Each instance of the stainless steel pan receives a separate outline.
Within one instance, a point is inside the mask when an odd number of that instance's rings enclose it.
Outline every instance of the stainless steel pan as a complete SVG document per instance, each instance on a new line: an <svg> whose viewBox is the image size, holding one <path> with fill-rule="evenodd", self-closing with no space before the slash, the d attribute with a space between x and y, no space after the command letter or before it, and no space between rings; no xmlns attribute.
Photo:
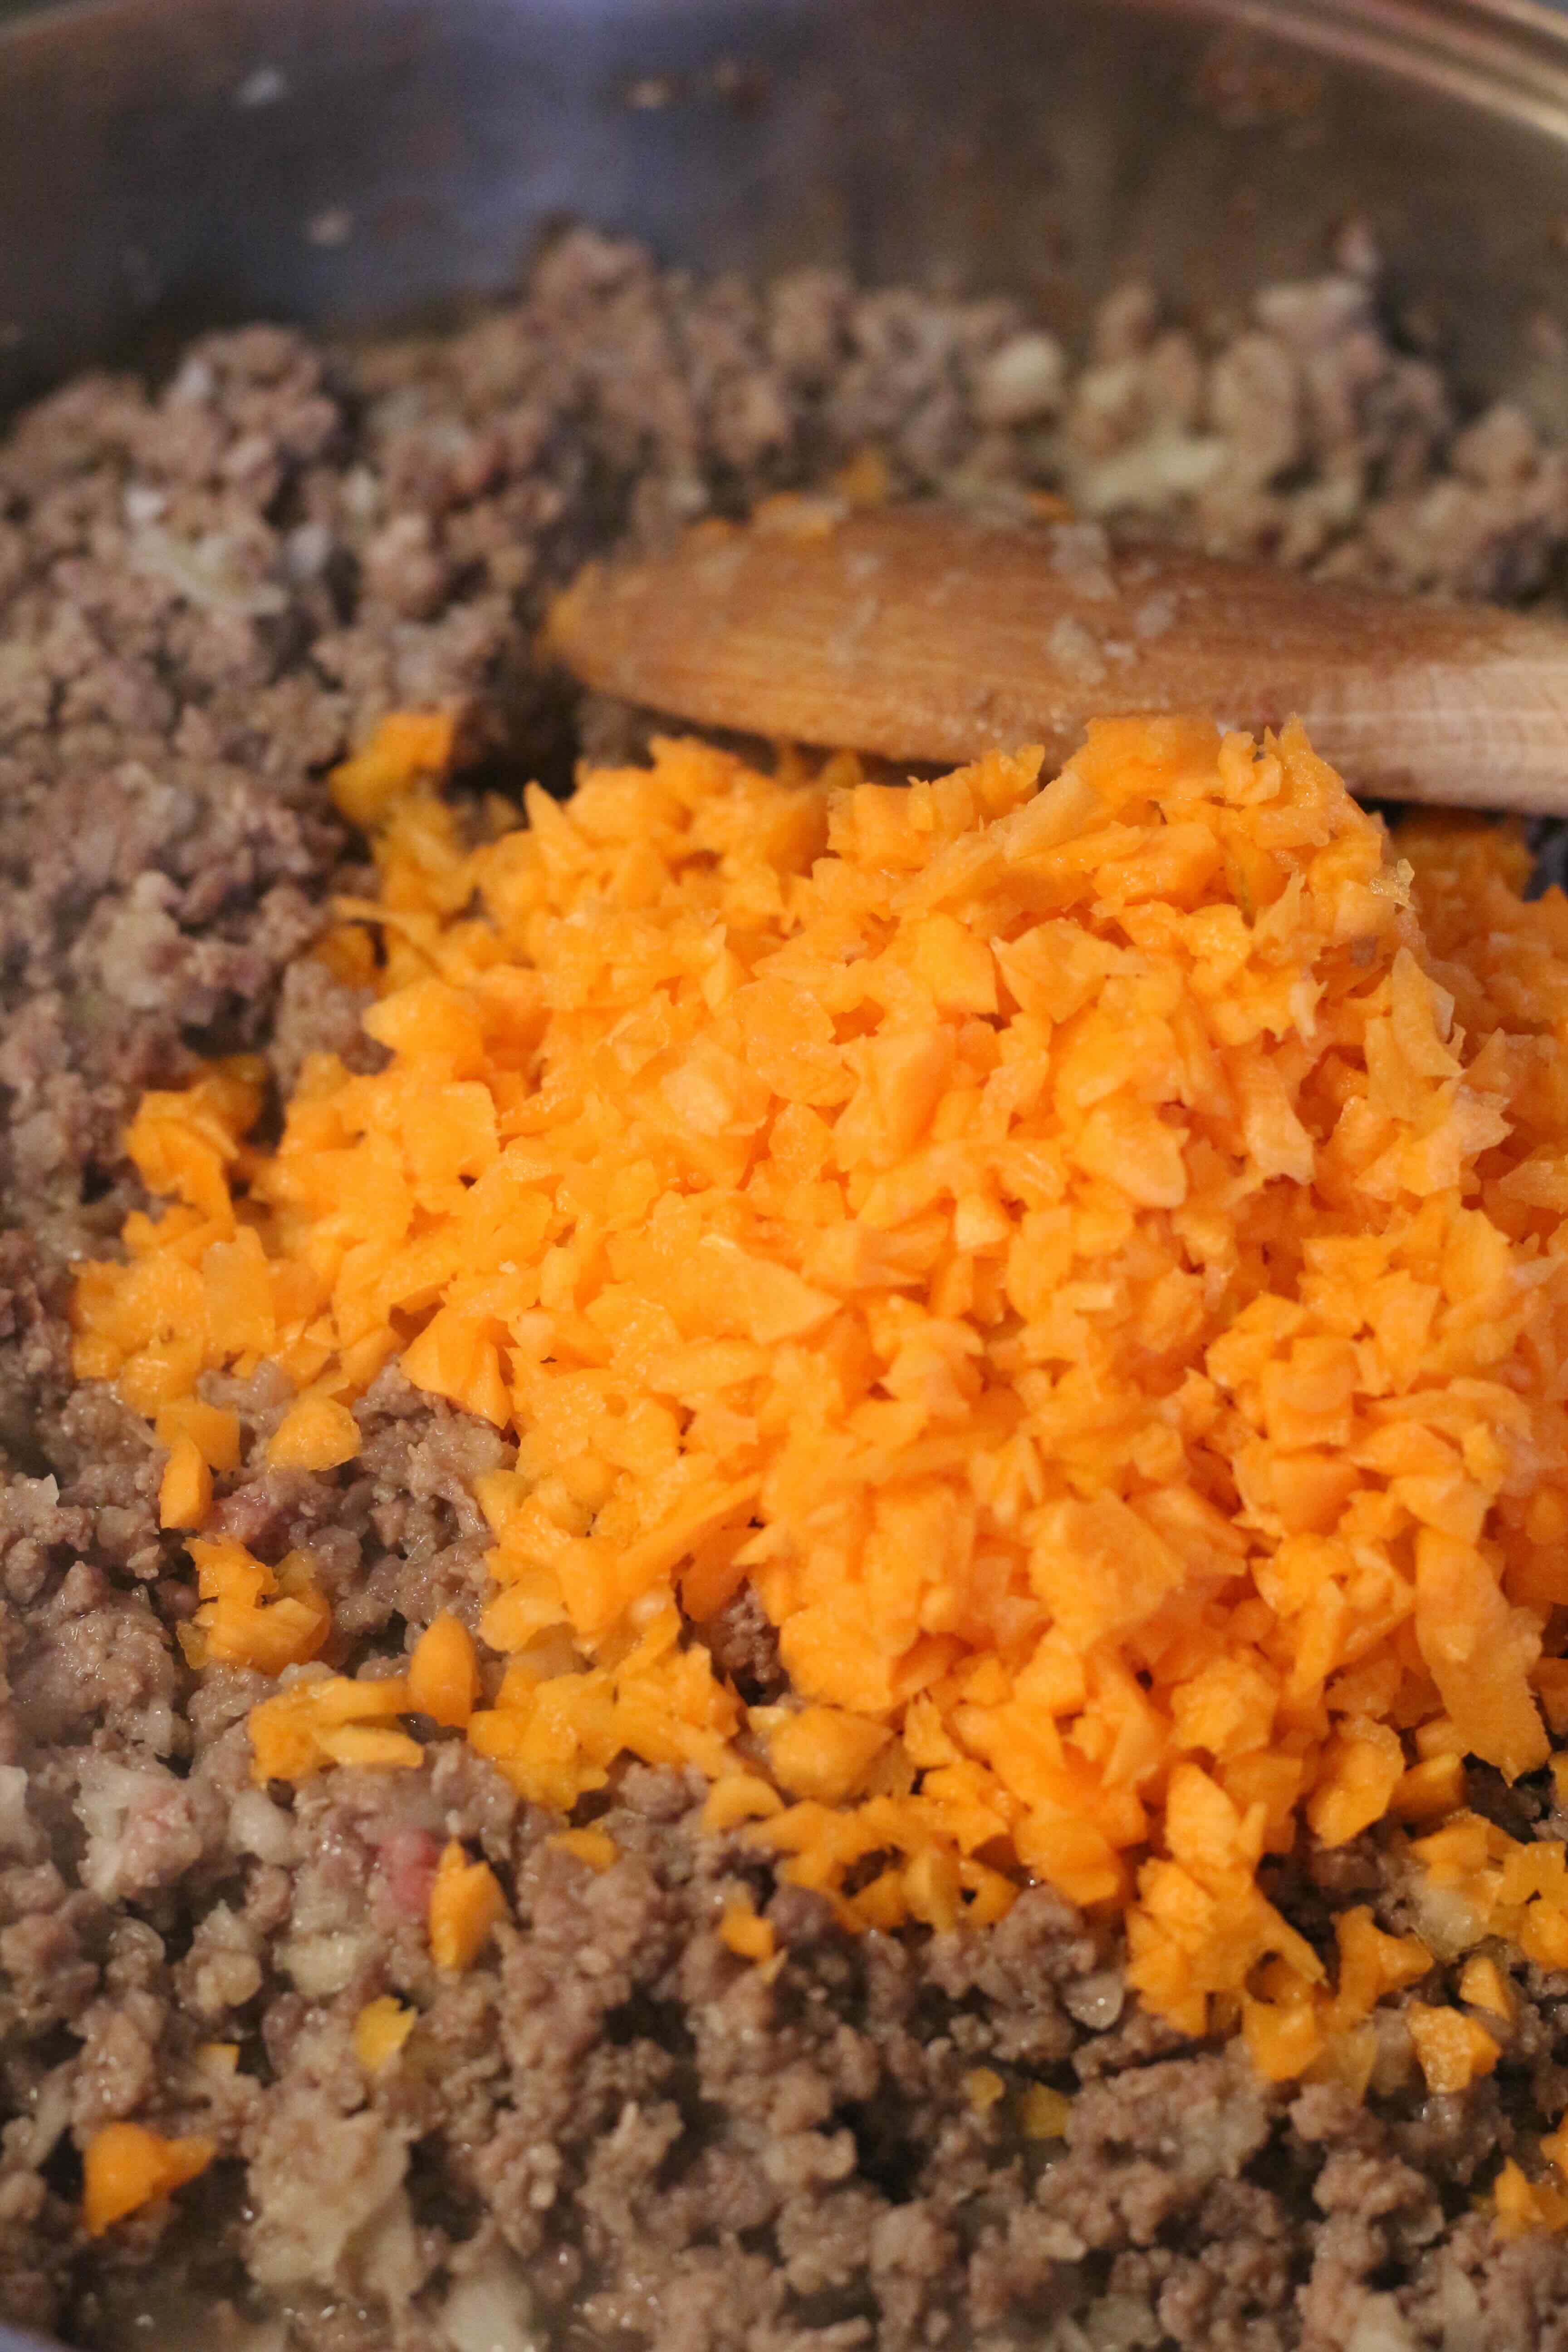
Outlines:
<svg viewBox="0 0 1568 2352"><path fill-rule="evenodd" d="M1146 273L1196 314L1227 312L1257 281L1318 267L1347 218L1373 225L1408 332L1437 340L1477 396L1511 390L1548 428L1568 436L1568 22L1521 0L74 0L76 5L0 8L0 409L85 362L157 356L182 331L261 314L353 332L506 287L542 230L564 216L637 235L693 267L758 269L832 259L858 272L1026 289L1069 334L1099 291L1130 273Z"/></svg>
<svg viewBox="0 0 1568 2352"><path fill-rule="evenodd" d="M1251 280L1319 264L1334 226L1353 213L1376 224L1394 278L1479 389L1520 388L1548 415L1568 423L1568 374L1553 332L1568 329L1568 34L1553 13L1514 0L81 0L0 12L0 405L80 362L119 354L192 323L266 314L355 327L507 284L542 225L567 215L637 234L696 266L758 268L832 257L868 274L908 273L1033 288L1067 327L1114 275L1147 270L1197 307L1231 305Z"/></svg>

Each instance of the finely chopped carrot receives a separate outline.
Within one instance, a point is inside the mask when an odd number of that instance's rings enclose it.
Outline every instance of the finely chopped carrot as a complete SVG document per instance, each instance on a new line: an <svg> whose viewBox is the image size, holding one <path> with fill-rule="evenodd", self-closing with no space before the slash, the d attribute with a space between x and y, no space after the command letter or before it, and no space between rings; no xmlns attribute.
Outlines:
<svg viewBox="0 0 1568 2352"><path fill-rule="evenodd" d="M205 2170L217 2152L215 2141L203 2136L169 2139L132 2122L114 2121L98 2127L88 2140L84 2152L83 2223L89 2236L101 2235L119 2221L147 2203L170 2195Z"/></svg>
<svg viewBox="0 0 1568 2352"><path fill-rule="evenodd" d="M300 1458L344 1458L351 1403L384 1365L517 1435L517 1466L477 1482L493 1538L484 1643L506 1663L465 1732L528 1799L568 1811L628 1754L707 1774L710 1805L857 1927L995 1919L1029 1876L1126 1915L1131 1979L1150 2006L1191 2032L1235 2022L1266 2074L1323 2068L1363 2088L1376 2051L1366 2011L1426 1972L1431 1951L1346 1914L1331 1969L1263 1895L1258 1864L1307 1838L1332 1846L1391 1815L1474 1927L1568 1966L1568 1874L1560 1847L1532 1847L1531 1877L1460 1800L1467 1752L1513 1776L1538 1769L1568 1717L1568 1666L1555 1658L1568 1536L1568 902L1521 900L1525 851L1510 832L1424 823L1390 842L1292 725L1260 746L1192 720L1107 721L1054 782L1026 751L900 791L861 782L850 761L770 778L701 743L661 742L650 768L591 772L565 806L531 792L527 826L471 845L432 782L450 736L400 721L340 779L344 804L375 827L378 897L343 906L321 953L380 988L364 1024L388 1060L367 1077L322 1055L305 1065L275 1149L250 1147L258 1073L241 1062L142 1103L128 1147L163 1213L127 1222L124 1262L80 1270L75 1366L175 1430L205 1372L277 1363L309 1402ZM406 1687L343 1682L307 1664L252 1717L257 1774L301 1779L337 1761L417 1763L420 1746L387 1718ZM204 1596L193 1651L279 1669L325 1638L314 1584L196 1541ZM775 1627L793 1696L750 1713L714 1670L700 1630L747 1582ZM1423 2015L1421 2060L1444 2086L1493 2063L1494 2037L1458 2011Z"/></svg>

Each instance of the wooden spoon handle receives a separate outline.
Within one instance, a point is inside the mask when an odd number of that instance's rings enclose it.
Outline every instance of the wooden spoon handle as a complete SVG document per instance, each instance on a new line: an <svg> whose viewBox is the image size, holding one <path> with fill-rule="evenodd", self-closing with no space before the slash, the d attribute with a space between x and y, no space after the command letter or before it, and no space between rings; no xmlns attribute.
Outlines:
<svg viewBox="0 0 1568 2352"><path fill-rule="evenodd" d="M829 503L798 500L745 528L701 525L664 555L590 567L558 601L546 630L549 646L585 683L686 720L798 743L848 748L914 762L959 762L989 750L1042 741L1053 761L1067 756L1094 716L1198 710L1254 732L1298 712L1320 750L1360 793L1430 803L1568 815L1568 625L1489 608L1437 606L1151 545L1111 552L1097 526L994 520L939 505L841 513Z"/></svg>

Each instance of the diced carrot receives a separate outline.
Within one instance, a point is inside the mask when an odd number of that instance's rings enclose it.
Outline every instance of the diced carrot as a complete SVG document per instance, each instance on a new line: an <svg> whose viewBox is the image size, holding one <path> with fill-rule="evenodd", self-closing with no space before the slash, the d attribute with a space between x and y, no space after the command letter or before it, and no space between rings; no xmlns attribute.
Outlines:
<svg viewBox="0 0 1568 2352"><path fill-rule="evenodd" d="M84 2180L83 2221L89 2236L100 2236L119 2221L150 2201L167 2196L205 2170L217 2152L215 2140L198 2136L170 2139L132 2122L116 2121L100 2126L88 2141L83 2156Z"/></svg>
<svg viewBox="0 0 1568 2352"><path fill-rule="evenodd" d="M160 1484L159 1497L159 1525L165 1528L195 1528L204 1524L213 1500L212 1475L193 1436L184 1433L174 1435Z"/></svg>
<svg viewBox="0 0 1568 2352"><path fill-rule="evenodd" d="M1016 1883L1001 1872L967 1856L959 1864L960 1884L965 1894L964 1924L973 1929L994 1926L1009 1913L1021 1891Z"/></svg>
<svg viewBox="0 0 1568 2352"><path fill-rule="evenodd" d="M308 1716L280 1701L264 1701L251 1709L247 1724L252 1750L252 1780L262 1785L274 1779L296 1783L310 1778L321 1768L323 1759Z"/></svg>
<svg viewBox="0 0 1568 2352"><path fill-rule="evenodd" d="M431 1888L429 1902L429 1935L432 1956L438 1968L457 1973L468 1969L479 1954L497 1923L506 1916L506 1898L493 1872L484 1861L468 1861L459 1842L450 1841L443 1851Z"/></svg>
<svg viewBox="0 0 1568 2352"><path fill-rule="evenodd" d="M1494 2185L1493 2197L1499 2229L1503 2237L1514 2237L1536 2230L1560 2231L1568 2225L1568 2195L1549 2181L1531 2182L1514 2158L1506 2159Z"/></svg>
<svg viewBox="0 0 1568 2352"><path fill-rule="evenodd" d="M1464 2090L1470 2082L1493 2071L1501 2053L1498 2041L1479 2021L1456 2009L1437 2008L1413 2001L1404 2012L1428 2088L1438 2095Z"/></svg>
<svg viewBox="0 0 1568 2352"><path fill-rule="evenodd" d="M793 1793L829 1803L841 1802L860 1790L868 1769L890 1738L888 1726L868 1722L833 1706L810 1706L784 1721L769 1744L769 1762L777 1780Z"/></svg>
<svg viewBox="0 0 1568 2352"><path fill-rule="evenodd" d="M873 1929L890 1934L907 1923L910 1914L900 1870L889 1866L881 1871L847 1900L847 1909L849 1919L859 1930Z"/></svg>
<svg viewBox="0 0 1568 2352"><path fill-rule="evenodd" d="M317 1655L331 1630L331 1610L324 1596L315 1593L304 1597L284 1596L258 1607L231 1609L221 1600L212 1605L211 1614L198 1610L196 1621L205 1633L212 1662L252 1666L264 1673L278 1674L287 1665L304 1663Z"/></svg>
<svg viewBox="0 0 1568 2352"><path fill-rule="evenodd" d="M1510 1984L1495 1958L1489 1955L1475 1954L1467 1961L1461 1973L1458 1986L1459 1997L1463 2001L1484 2010L1505 2021L1511 2021L1517 2013L1517 2000Z"/></svg>
<svg viewBox="0 0 1568 2352"><path fill-rule="evenodd" d="M172 1448L176 1439L183 1434L194 1442L205 1464L211 1471L226 1473L238 1468L240 1458L240 1428L237 1415L229 1409L211 1406L192 1396L173 1401L159 1410L154 1433L159 1444Z"/></svg>
<svg viewBox="0 0 1568 2352"><path fill-rule="evenodd" d="M1466 1774L1463 1755L1456 1753L1427 1758L1406 1769L1394 1788L1388 1809L1394 1819L1408 1822L1427 1822L1462 1807L1466 1791Z"/></svg>
<svg viewBox="0 0 1568 2352"><path fill-rule="evenodd" d="M1568 1970L1568 1913L1538 1900L1527 1906L1517 1931L1519 1945L1525 1957L1542 1968L1556 1971Z"/></svg>
<svg viewBox="0 0 1568 2352"><path fill-rule="evenodd" d="M569 1853L598 1873L612 1866L618 1857L619 1850L613 1837L604 1830L588 1826L553 1833L546 1842L552 1848Z"/></svg>
<svg viewBox="0 0 1568 2352"><path fill-rule="evenodd" d="M387 1728L388 1719L410 1707L406 1684L402 1678L363 1680L329 1676L301 1680L252 1708L248 1718L254 1780L263 1783L274 1778L298 1783L312 1777L330 1761L363 1764L380 1769L416 1769L424 1762L424 1749L404 1732Z"/></svg>
<svg viewBox="0 0 1568 2352"><path fill-rule="evenodd" d="M320 1751L333 1762L369 1769L417 1769L424 1764L425 1751L417 1741L405 1733L374 1726L355 1724L317 1730L315 1737Z"/></svg>
<svg viewBox="0 0 1568 2352"><path fill-rule="evenodd" d="M1341 2029L1362 2020L1388 1994L1419 1982L1433 1967L1433 1954L1418 1937L1394 1937L1379 1929L1369 1908L1358 1905L1340 1914L1334 1922L1339 1962L1333 2009L1334 2024Z"/></svg>
<svg viewBox="0 0 1568 2352"><path fill-rule="evenodd" d="M1278 2003L1244 1997L1242 2004L1242 2033L1248 2052L1258 2073L1270 2081L1289 2080L1305 2072L1324 2048L1324 2033L1320 2013L1311 2000Z"/></svg>
<svg viewBox="0 0 1568 2352"><path fill-rule="evenodd" d="M721 1832L747 1821L767 1818L783 1811L783 1801L775 1789L754 1774L733 1772L715 1781L705 1799L701 1820L704 1832Z"/></svg>
<svg viewBox="0 0 1568 2352"><path fill-rule="evenodd" d="M337 1400L318 1394L301 1396L289 1407L268 1444L268 1462L271 1469L321 1471L339 1466L359 1454L361 1441L358 1424L352 1412Z"/></svg>
<svg viewBox="0 0 1568 2352"><path fill-rule="evenodd" d="M718 1930L721 1940L738 1957L766 1963L774 1957L776 1937L771 1922L757 1915L749 1899L737 1895L730 1898L724 1906Z"/></svg>
<svg viewBox="0 0 1568 2352"><path fill-rule="evenodd" d="M412 1700L406 1677L386 1676L360 1678L334 1675L296 1685L289 1696L305 1700L315 1721L329 1727L345 1724L384 1721L411 1710Z"/></svg>
<svg viewBox="0 0 1568 2352"><path fill-rule="evenodd" d="M456 723L447 712L394 712L384 719L372 740L354 756L330 772L329 785L340 811L352 823L367 828L384 822L398 800L423 781L444 774L451 761Z"/></svg>
<svg viewBox="0 0 1568 2352"><path fill-rule="evenodd" d="M381 1996L363 2005L355 2015L352 2036L355 2054L368 2074L380 2073L402 2049L417 2021L417 2012L391 1996Z"/></svg>
<svg viewBox="0 0 1568 2352"><path fill-rule="evenodd" d="M424 1630L410 1658L407 1677L410 1706L445 1727L466 1728L479 1695L478 1661L473 1641L461 1622L444 1611Z"/></svg>
<svg viewBox="0 0 1568 2352"><path fill-rule="evenodd" d="M1324 1757L1319 1780L1306 1809L1309 1824L1325 1845L1342 1845L1386 1814L1405 1776L1405 1758L1399 1737L1388 1725L1363 1723L1352 1736L1338 1736Z"/></svg>
<svg viewBox="0 0 1568 2352"><path fill-rule="evenodd" d="M902 1872L900 1884L910 1917L942 1932L950 1932L957 1924L963 1910L960 1876L956 1857L936 1847L926 1847L915 1855Z"/></svg>

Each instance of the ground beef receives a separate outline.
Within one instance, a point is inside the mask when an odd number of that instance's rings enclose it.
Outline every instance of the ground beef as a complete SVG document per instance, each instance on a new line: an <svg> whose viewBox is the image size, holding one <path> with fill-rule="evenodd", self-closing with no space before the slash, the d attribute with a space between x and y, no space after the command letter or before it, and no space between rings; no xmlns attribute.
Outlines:
<svg viewBox="0 0 1568 2352"><path fill-rule="evenodd" d="M567 780L577 748L619 756L645 737L647 715L572 703L529 651L546 598L585 553L837 474L964 499L1046 489L1148 531L1404 588L1518 596L1545 588L1568 541L1568 465L1507 404L1466 419L1438 370L1384 334L1363 238L1321 280L1261 291L1243 329L1216 347L1137 286L1107 302L1076 360L1018 303L877 290L810 271L765 289L662 275L637 250L575 235L545 254L520 297L457 333L331 353L270 326L203 340L162 385L86 376L20 418L0 457L0 2314L91 2347L186 2340L243 2352L504 2352L540 2340L699 2352L1053 2347L1059 2352L1542 2352L1568 2344L1568 2252L1547 2240L1500 2245L1472 2197L1568 2100L1563 1981L1515 1966L1518 2012L1498 2074L1460 2098L1426 2099L1398 2011L1384 2015L1373 2096L1264 2089L1231 2046L1194 2048L1127 1997L1116 1938L1037 1889L989 1934L846 1939L820 1898L779 1885L743 1843L696 1835L697 1788L636 1769L599 1809L620 1858L595 1874L456 1738L421 1775L339 1772L296 1790L251 1785L245 1721L259 1676L186 1672L174 1633L195 1604L182 1547L156 1526L160 1455L142 1421L70 1379L66 1314L72 1261L107 1247L138 1195L119 1140L134 1099L216 1051L262 1051L279 1088L321 1049L374 1066L358 993L303 956L333 893L366 880L321 777L388 708L437 700L460 709L461 793ZM333 1664L384 1673L443 1607L477 1624L486 1542L471 1482L510 1457L496 1433L419 1395L393 1370L360 1402L361 1455L327 1476L265 1467L283 1391L267 1373L211 1390L240 1414L245 1459L218 1484L217 1523L269 1559L307 1546L334 1607ZM89 2247L77 2220L84 2139L121 2116L218 2141L211 2171ZM511 1920L469 1975L433 1970L424 1923L436 1857L454 1834L503 1876ZM1413 1898L1392 1851L1372 1837L1273 1889L1310 1935L1355 1900L1405 1928ZM746 1595L700 1632L748 1700L782 1687L772 1633ZM350 2038L358 2009L390 1991L419 2011L398 2063L367 2077ZM777 1968L737 1960L715 1932L726 1898L744 1891L774 1925ZM1563 1830L1547 1799L1477 1780L1475 1800L1518 1836ZM1029 2138L1022 2093L1038 2084L1071 2094L1065 2139Z"/></svg>

